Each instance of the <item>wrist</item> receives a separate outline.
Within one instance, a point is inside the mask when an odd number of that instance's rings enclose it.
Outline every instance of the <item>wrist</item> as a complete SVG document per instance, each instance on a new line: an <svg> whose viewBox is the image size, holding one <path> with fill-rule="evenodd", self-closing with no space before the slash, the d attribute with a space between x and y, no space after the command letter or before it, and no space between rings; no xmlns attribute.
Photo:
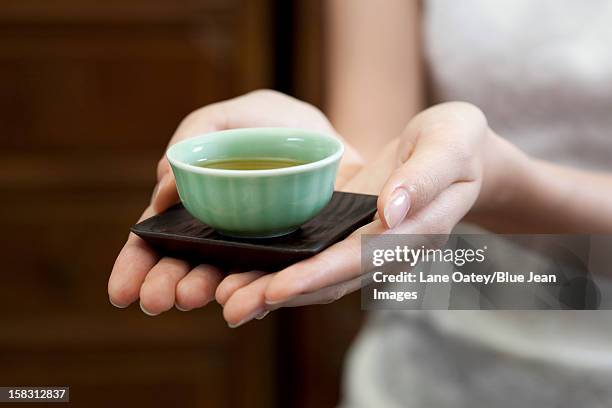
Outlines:
<svg viewBox="0 0 612 408"><path fill-rule="evenodd" d="M533 185L537 182L534 175L538 174L537 162L519 149L490 130L490 134L486 142L484 154L482 186L479 196L468 217L470 221L501 217L512 219L531 197L533 191L538 188Z"/></svg>

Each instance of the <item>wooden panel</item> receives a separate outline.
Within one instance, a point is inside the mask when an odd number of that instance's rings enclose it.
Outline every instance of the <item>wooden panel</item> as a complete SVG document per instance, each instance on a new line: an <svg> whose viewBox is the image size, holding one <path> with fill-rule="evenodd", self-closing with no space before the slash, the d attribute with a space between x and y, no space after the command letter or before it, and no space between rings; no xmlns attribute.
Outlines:
<svg viewBox="0 0 612 408"><path fill-rule="evenodd" d="M0 107L9 119L1 125L3 137L0 146L4 148L60 148L73 147L136 148L145 145L163 146L168 140L181 118L194 109L204 104L239 93L234 81L224 80L223 75L234 76L236 57L229 52L232 44L224 44L216 38L230 36L226 33L193 29L181 25L140 27L111 25L92 28L88 26L68 27L4 27L0 29L0 74L3 79L2 95Z"/></svg>
<svg viewBox="0 0 612 408"><path fill-rule="evenodd" d="M236 14L238 8L244 5L244 1L236 0L175 0L171 1L161 0L107 0L103 2L96 0L55 0L51 3L47 0L0 0L0 20L21 22L25 20L39 22L45 21L74 22L79 23L101 21L183 21L196 19L204 13L226 11Z"/></svg>
<svg viewBox="0 0 612 408"><path fill-rule="evenodd" d="M273 406L272 382L273 374L264 356L271 356L270 339L260 333L272 333L273 319L260 325L259 333L247 332L251 349L245 349L244 342L235 342L236 332L199 321L183 313L179 318L169 315L155 320L130 311L120 313L132 315L129 319L114 318L106 321L93 320L88 323L64 314L60 319L36 320L25 323L33 327L8 326L13 330L36 332L30 341L18 345L3 336L0 340L2 346L0 380L4 384L52 385L70 385L73 406L108 406L123 407L142 406L147 401L154 405L147 406L216 407Z"/></svg>
<svg viewBox="0 0 612 408"><path fill-rule="evenodd" d="M70 385L73 407L172 406L199 407L275 406L275 316L238 332L228 329L217 304L189 314L175 311L153 318L143 315L137 304L123 311L110 306L105 287L115 257L127 237L128 229L148 203L155 180L155 166L180 119L197 107L260 87L270 86L269 9L265 0L120 0L102 1L86 0L0 0L0 128L0 247L4 270L0 301L0 385Z"/></svg>

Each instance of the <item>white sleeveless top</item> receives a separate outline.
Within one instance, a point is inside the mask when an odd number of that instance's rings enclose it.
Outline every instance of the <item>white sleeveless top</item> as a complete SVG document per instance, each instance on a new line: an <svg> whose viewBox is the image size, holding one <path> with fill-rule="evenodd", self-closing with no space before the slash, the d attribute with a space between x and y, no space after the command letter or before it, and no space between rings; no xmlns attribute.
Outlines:
<svg viewBox="0 0 612 408"><path fill-rule="evenodd" d="M493 129L532 156L580 168L612 171L612 1L602 0L426 0L424 4L424 48L434 102L461 100L473 103L484 111ZM513 407L517 406L612 407L612 311L465 311L403 312L389 311L373 315L350 352L345 379L345 406Z"/></svg>
<svg viewBox="0 0 612 408"><path fill-rule="evenodd" d="M612 1L604 0L577 1L573 0L464 0L452 3L445 0L428 0L425 9L424 34L426 57L430 72L435 101L462 100L473 103L483 109L493 130L533 156L581 168L612 171ZM556 360L570 359L572 364L580 363L605 364L612 370L612 311L592 312L567 312L435 313L438 322L449 329L497 343L506 350L519 348L522 353Z"/></svg>
<svg viewBox="0 0 612 408"><path fill-rule="evenodd" d="M572 0L462 0L458 2L443 0L430 0L425 2L424 23L424 47L432 83L435 101L464 100L475 104L484 110L493 129L531 155L560 163L586 168L612 170L612 2L605 0L576 1Z"/></svg>

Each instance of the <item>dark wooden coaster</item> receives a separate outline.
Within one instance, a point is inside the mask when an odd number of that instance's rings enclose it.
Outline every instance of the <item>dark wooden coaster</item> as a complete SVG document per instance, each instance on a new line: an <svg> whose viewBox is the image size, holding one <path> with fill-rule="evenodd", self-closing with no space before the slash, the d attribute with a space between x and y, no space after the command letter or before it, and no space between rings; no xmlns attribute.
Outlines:
<svg viewBox="0 0 612 408"><path fill-rule="evenodd" d="M376 210L377 196L339 192L334 192L330 203L316 216L293 233L281 237L262 239L243 239L224 236L192 217L181 204L175 205L163 213L152 217L132 226L131 230L150 244L161 254L181 258L196 264L201 263L209 263L228 268L238 268L245 270L277 271L289 265L312 256L344 238L356 229L372 220Z"/></svg>

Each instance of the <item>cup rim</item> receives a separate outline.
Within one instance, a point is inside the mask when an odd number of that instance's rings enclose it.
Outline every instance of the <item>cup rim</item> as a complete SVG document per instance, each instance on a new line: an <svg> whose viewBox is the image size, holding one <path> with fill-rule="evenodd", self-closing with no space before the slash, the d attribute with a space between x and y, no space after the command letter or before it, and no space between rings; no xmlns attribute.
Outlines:
<svg viewBox="0 0 612 408"><path fill-rule="evenodd" d="M340 159L344 152L344 145L339 139L329 134L297 128L285 127L250 127L246 128L237 128L199 134L176 143L170 146L166 151L165 156L170 164L186 171L207 175L224 176L235 176L250 177L269 176L286 175L306 172L323 167ZM198 139L203 139L213 134L234 133L238 133L242 131L249 132L258 131L280 133L287 133L305 135L314 135L329 139L337 145L337 150L332 154L322 159L295 166L275 169L245 170L236 170L209 168L196 166L177 159L172 157L173 153L177 146L192 143Z"/></svg>

